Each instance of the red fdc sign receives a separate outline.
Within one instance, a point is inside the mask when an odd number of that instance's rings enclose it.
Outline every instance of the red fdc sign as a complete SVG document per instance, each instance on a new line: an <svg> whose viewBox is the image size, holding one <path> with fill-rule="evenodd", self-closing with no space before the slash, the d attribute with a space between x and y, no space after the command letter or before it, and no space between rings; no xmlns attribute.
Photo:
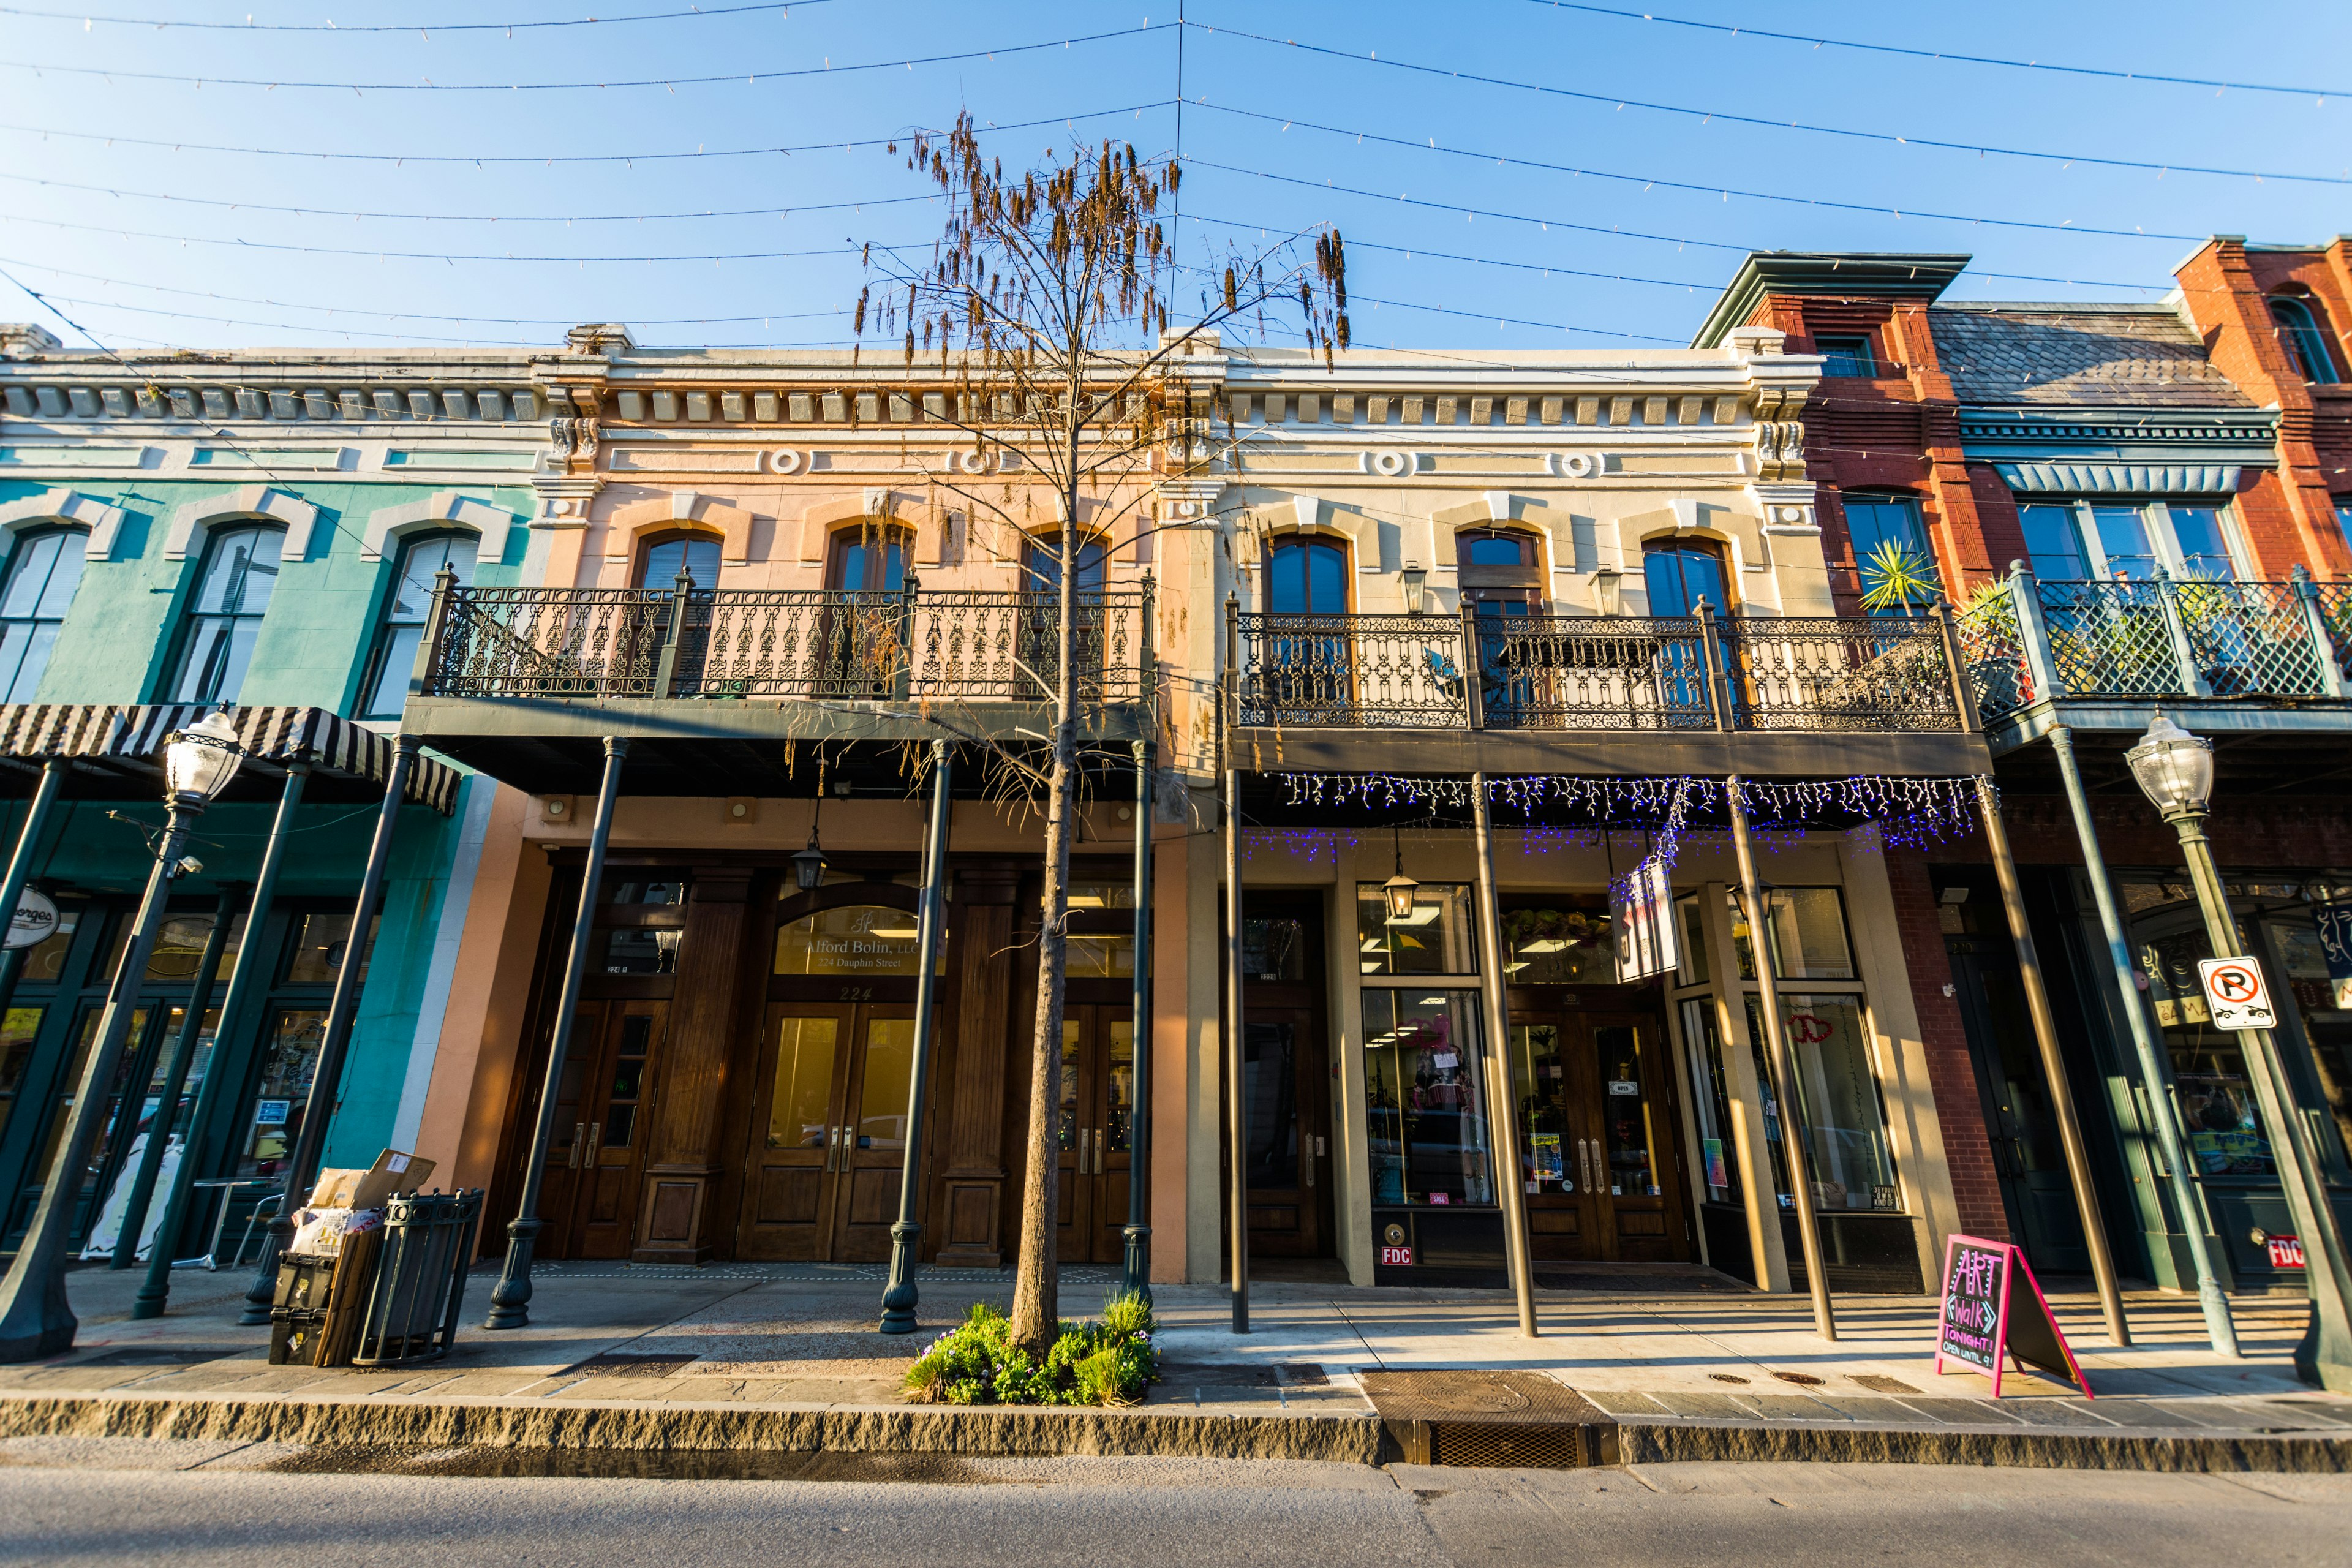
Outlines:
<svg viewBox="0 0 2352 1568"><path fill-rule="evenodd" d="M2305 1268L2306 1262L2299 1238L2295 1237L2273 1235L2267 1238L2267 1249L2271 1266L2276 1268Z"/></svg>
<svg viewBox="0 0 2352 1568"><path fill-rule="evenodd" d="M1383 1245L1380 1249L1379 1262L1384 1266L1409 1267L1414 1264L1413 1248L1409 1246L1391 1246Z"/></svg>

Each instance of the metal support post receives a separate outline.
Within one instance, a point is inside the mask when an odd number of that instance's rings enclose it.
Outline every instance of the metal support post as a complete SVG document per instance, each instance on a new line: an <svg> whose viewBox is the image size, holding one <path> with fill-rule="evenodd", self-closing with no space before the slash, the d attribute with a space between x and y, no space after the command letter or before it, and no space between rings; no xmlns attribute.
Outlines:
<svg viewBox="0 0 2352 1568"><path fill-rule="evenodd" d="M1151 1300L1150 1204L1152 965L1153 832L1156 747L1146 741L1131 744L1136 765L1136 823L1133 879L1135 905L1131 994L1132 1087L1129 1108L1129 1213L1125 1232L1121 1292Z"/></svg>
<svg viewBox="0 0 2352 1568"><path fill-rule="evenodd" d="M1539 1335L1535 1306L1514 1079L1509 1060L1510 1031L1501 970L1503 952L1491 837L1490 810L1484 771L1470 775L1478 874L1477 900L1482 999L1486 1015L1487 1058L1486 1091L1491 1108L1491 1163L1504 1219L1507 1263L1515 1293L1521 1332L1530 1339Z"/></svg>
<svg viewBox="0 0 2352 1568"><path fill-rule="evenodd" d="M29 878L49 813L71 763L62 756L46 759L4 877L0 877L0 920L13 923L15 913Z"/></svg>
<svg viewBox="0 0 2352 1568"><path fill-rule="evenodd" d="M246 932L219 1014L224 1035L242 1011L250 995L268 984L274 965L262 949L261 931L274 898L274 889L311 764L305 760L288 763L285 782L252 891ZM180 1164L169 1187L164 1215L147 1274L131 1305L134 1321L162 1316L168 1301L173 1247L181 1230L210 1126L224 1101L235 1099L224 1073L208 1068L200 1086Z"/></svg>
<svg viewBox="0 0 2352 1568"><path fill-rule="evenodd" d="M2111 973L2148 1093L2154 1131L2167 1167L2196 1278L2200 1310L2215 1352L2232 1359L2242 1354L2229 1306L2214 1264L2206 1213L2176 1118L2174 1082L2169 1062L2153 1031L2137 981L2122 916L2094 827L2087 794L2073 748L2070 730L2060 724L2048 735L2069 804L2109 957Z"/></svg>
<svg viewBox="0 0 2352 1568"><path fill-rule="evenodd" d="M537 1211L560 1086L588 963L602 874L628 741L609 735L604 739L604 763L573 929L540 1098L532 1139L525 1160L523 1190L516 1216L508 1226L509 1244L502 1274L492 1292L486 1329L519 1328L528 1324L532 1250L541 1226Z"/></svg>
<svg viewBox="0 0 2352 1568"><path fill-rule="evenodd" d="M2094 1186L2088 1157L2060 1049L2054 1016L2050 1004L2014 862L1992 781L1980 775L1976 782L1980 814L2015 951L2027 1006L2091 1260L2092 1271L2111 1341L2119 1347L2130 1345L2129 1330Z"/></svg>
<svg viewBox="0 0 2352 1568"><path fill-rule="evenodd" d="M2319 1152L2296 1103L2293 1085L2270 1030L2239 1031L2261 1113L2267 1126L2285 1199L2305 1253L2311 1305L2310 1323L2294 1358L2298 1375L2336 1393L2352 1393L2352 1320L2347 1320L2347 1299L2352 1299L2352 1258L2347 1258L2345 1237L2328 1194ZM2204 811L2167 813L2180 839L2215 958L2245 957L2203 826Z"/></svg>
<svg viewBox="0 0 2352 1568"><path fill-rule="evenodd" d="M1780 1006L1775 961L1769 933L1769 910L1762 898L1740 778L1735 774L1726 779L1726 795L1751 943L1766 1037L1768 1060L1778 1098L1782 1145L1817 1328L1822 1338L1833 1342L1838 1338L1814 1209L1810 1153L1804 1143L1807 1127L1793 1057L1789 1048Z"/></svg>
<svg viewBox="0 0 2352 1568"><path fill-rule="evenodd" d="M78 1327L66 1290L67 1242L80 1199L81 1176L101 1128L144 974L160 929L168 891L201 802L182 796L168 805L167 824L125 950L117 965L102 1019L36 1210L4 1282L0 1282L0 1363L19 1363L57 1354L72 1347Z"/></svg>
<svg viewBox="0 0 2352 1568"><path fill-rule="evenodd" d="M212 928L203 949L181 1028L167 1063L155 1121L152 1121L128 1196L117 1239L109 1265L110 1269L127 1269L134 1264L168 1136L176 1119L176 1108L189 1075L215 987L216 973L239 900L235 888L221 891ZM169 1252L176 1240L159 1232L155 1246L159 1253ZM183 1141L182 1163L193 1157L193 1142Z"/></svg>
<svg viewBox="0 0 2352 1568"><path fill-rule="evenodd" d="M891 1227L892 1253L878 1331L894 1334L912 1332L918 1326L919 1287L916 1279L921 1226L918 1218L923 1174L922 1152L928 1080L932 1060L939 952L943 934L943 894L950 822L952 763L948 742L934 740L930 751L933 776L933 797L925 853L918 940L918 981L910 1083L903 1144L902 1172L898 1217Z"/></svg>
<svg viewBox="0 0 2352 1568"><path fill-rule="evenodd" d="M403 734L397 738L380 811L330 1004L300 1128L287 1167L287 1183L239 1321L249 1326L268 1323L275 1289L278 1259L295 1236L295 1213L316 1182L328 1129L340 1100L341 1073L360 997L362 974L367 963L371 929L382 903L383 885L411 767L421 743L417 737Z"/></svg>
<svg viewBox="0 0 2352 1568"><path fill-rule="evenodd" d="M1224 867L1226 913L1226 1004L1224 1063L1228 1129L1229 1226L1231 1245L1231 1330L1237 1334L1249 1332L1247 1152L1248 1114L1244 1067L1243 1005L1243 971L1244 952L1239 814L1240 770L1229 769L1225 775Z"/></svg>

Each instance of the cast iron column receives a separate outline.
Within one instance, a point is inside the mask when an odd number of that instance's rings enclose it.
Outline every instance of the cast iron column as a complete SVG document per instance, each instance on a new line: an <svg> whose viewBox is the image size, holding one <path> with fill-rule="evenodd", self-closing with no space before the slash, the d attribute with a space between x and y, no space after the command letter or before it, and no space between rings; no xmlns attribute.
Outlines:
<svg viewBox="0 0 2352 1568"><path fill-rule="evenodd" d="M133 1178L109 1268L128 1270L135 1260L169 1132L176 1118L176 1107L190 1070L215 986L215 973L238 901L234 889L225 888L218 897L215 922L203 950L181 1029L168 1060L157 1113L160 1122L152 1122ZM165 1236L159 1230L155 1245L158 1254L173 1250L176 1237ZM193 1155L193 1143L183 1141L182 1164Z"/></svg>
<svg viewBox="0 0 2352 1568"><path fill-rule="evenodd" d="M28 810L4 877L0 877L0 921L12 923L16 908L31 873L47 816L70 764L64 757L47 758L28 806Z"/></svg>
<svg viewBox="0 0 2352 1568"><path fill-rule="evenodd" d="M1491 1158L1505 1224L1507 1261L1516 1297L1521 1332L1529 1339L1538 1335L1533 1289L1515 1089L1509 1059L1509 1026L1501 968L1504 955L1492 849L1490 815L1485 772L1471 773L1478 876L1478 910L1481 987L1486 1016L1488 1068L1486 1090L1493 1111L1491 1134L1495 1146Z"/></svg>
<svg viewBox="0 0 2352 1568"><path fill-rule="evenodd" d="M1131 996L1132 1088L1130 1096L1129 1217L1124 1233L1122 1291L1151 1300L1149 1208L1150 1111L1150 1108L1153 856L1153 826L1156 748L1146 741L1131 745L1136 763L1136 825L1133 879L1135 903Z"/></svg>
<svg viewBox="0 0 2352 1568"><path fill-rule="evenodd" d="M1243 1005L1243 945L1239 808L1240 770L1229 769L1225 776L1224 875L1226 905L1226 1017L1224 1061L1230 1142L1227 1178L1230 1185L1228 1223L1231 1235L1231 1326L1233 1333L1249 1333L1247 1205L1248 1111L1244 1077Z"/></svg>
<svg viewBox="0 0 2352 1568"><path fill-rule="evenodd" d="M1814 1210L1810 1152L1804 1148L1805 1122L1792 1054L1789 1049L1780 1016L1775 963L1769 931L1769 911L1761 896L1740 777L1733 774L1726 779L1726 795L1750 936L1767 1041L1767 1057L1777 1091L1782 1145L1818 1332L1827 1341L1838 1339Z"/></svg>
<svg viewBox="0 0 2352 1568"><path fill-rule="evenodd" d="M508 1226L509 1245L502 1274L491 1295L492 1307L484 1325L488 1329L520 1328L529 1323L528 1305L532 1294L530 1272L533 1246L541 1226L537 1211L561 1079L592 945L593 921L608 840L628 741L608 735L604 742L605 758L578 906L533 1132L526 1158L523 1190L516 1216Z"/></svg>
<svg viewBox="0 0 2352 1568"><path fill-rule="evenodd" d="M2344 1236L2328 1194L2317 1150L2296 1102L2292 1083L2270 1030L2239 1030L2259 1109L2270 1131L2274 1164L2305 1256L2305 1277L2311 1302L2310 1325L2294 1357L2298 1375L2336 1393L2352 1393L2352 1321L2347 1321L2347 1297L2352 1297L2352 1262L2348 1262ZM2197 890L2210 943L2216 958L2245 957L2202 824L2204 811L2168 812Z"/></svg>
<svg viewBox="0 0 2352 1568"><path fill-rule="evenodd" d="M2152 1030L2130 955L2126 932L2093 822L2088 796L2065 725L2053 726L2049 737L2064 787L2109 956L2111 971L2149 1096L2151 1120L2169 1177L2196 1277L2200 1308L2215 1353L2234 1359L2242 1354L2227 1300L2215 1268L2202 1195L2194 1178L2177 1118L2177 1098L2169 1062Z"/></svg>
<svg viewBox="0 0 2352 1568"><path fill-rule="evenodd" d="M110 1089L118 1069L137 998L163 918L168 889L194 816L204 808L200 800L170 803L166 826L125 951L116 968L101 1023L32 1220L0 1290L0 1364L39 1360L71 1348L79 1323L68 1303L65 1281L67 1245L92 1147L105 1121Z"/></svg>
<svg viewBox="0 0 2352 1568"><path fill-rule="evenodd" d="M247 929L220 1012L220 1035L225 1035L256 988L267 985L275 955L262 952L262 927L268 914L275 885L311 763L296 760L286 764L286 779L250 899ZM164 1217L145 1279L132 1303L134 1321L162 1316L168 1300L173 1244L182 1228L209 1125L224 1100L234 1100L225 1074L209 1067L199 1089L181 1163L169 1187ZM216 1036L215 1068L221 1054Z"/></svg>
<svg viewBox="0 0 2352 1568"><path fill-rule="evenodd" d="M239 1322L251 1326L268 1322L276 1284L277 1263L296 1231L295 1214L316 1183L327 1131L339 1103L341 1073L360 996L362 973L367 962L371 927L379 910L393 843L412 764L421 743L415 736L397 737L382 805L331 1002L299 1132L287 1168L287 1184Z"/></svg>
<svg viewBox="0 0 2352 1568"><path fill-rule="evenodd" d="M878 1331L894 1334L912 1332L918 1326L919 1287L916 1279L921 1227L918 1215L922 1178L921 1154L927 1086L932 1058L939 947L942 937L943 898L951 806L951 762L948 743L935 740L931 744L934 792L925 852L922 901L919 922L919 971L908 1103L904 1135L899 1215L891 1228L892 1256Z"/></svg>

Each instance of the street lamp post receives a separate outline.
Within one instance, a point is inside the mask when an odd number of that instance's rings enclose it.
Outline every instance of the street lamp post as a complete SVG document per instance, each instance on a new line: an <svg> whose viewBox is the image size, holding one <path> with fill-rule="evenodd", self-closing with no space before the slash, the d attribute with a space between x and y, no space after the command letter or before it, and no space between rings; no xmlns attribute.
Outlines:
<svg viewBox="0 0 2352 1568"><path fill-rule="evenodd" d="M2267 1125L2285 1200L2304 1247L2312 1307L2310 1324L2294 1357L2299 1376L2336 1392L2352 1392L2352 1322L2347 1322L2347 1301L2352 1293L2344 1235L2328 1198L2315 1146L2295 1103L2291 1081L2270 1030L2240 1031L2259 1110ZM2245 957L2203 826L2214 778L2210 742L2188 732L2159 713L2140 742L2126 753L2127 765L2145 794L2176 829L2200 904L2213 956L2221 959Z"/></svg>
<svg viewBox="0 0 2352 1568"><path fill-rule="evenodd" d="M182 856L194 820L235 775L244 757L235 726L225 713L216 712L167 740L164 754L166 824L129 941L118 963L100 1029L35 1214L0 1291L0 1363L18 1363L56 1354L72 1347L79 1323L68 1303L65 1281L67 1244L90 1152L105 1120L109 1093L126 1042L137 997L161 925L171 879L195 867Z"/></svg>

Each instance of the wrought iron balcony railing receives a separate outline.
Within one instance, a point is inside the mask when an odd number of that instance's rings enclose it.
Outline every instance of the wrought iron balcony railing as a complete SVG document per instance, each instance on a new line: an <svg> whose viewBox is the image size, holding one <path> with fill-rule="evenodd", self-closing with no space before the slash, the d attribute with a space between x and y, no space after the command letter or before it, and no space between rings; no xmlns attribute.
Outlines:
<svg viewBox="0 0 2352 1568"><path fill-rule="evenodd" d="M1990 721L2045 699L2246 698L2275 700L2346 699L2352 659L2352 583L2317 584L2300 569L2286 583L2183 580L2039 580L2021 567L1996 591L1984 595L1957 617L1956 627L1971 685L1982 716Z"/></svg>
<svg viewBox="0 0 2352 1568"><path fill-rule="evenodd" d="M1229 664L1234 721L1249 727L1608 731L1959 731L1968 726L1958 697L1957 661L1941 616L1871 618L1719 617L1708 611L1691 617L1244 614L1229 605Z"/></svg>
<svg viewBox="0 0 2352 1568"><path fill-rule="evenodd" d="M934 701L1050 701L1058 672L1058 595L1050 592L923 589L911 578L899 593L813 590L661 590L467 588L446 582L439 591L432 636L420 659L417 690L427 697L572 699L786 699L912 703ZM1150 690L1150 655L1147 635L1152 590L1148 580L1141 589L1083 593L1076 605L1076 690L1081 702L1140 701Z"/></svg>

